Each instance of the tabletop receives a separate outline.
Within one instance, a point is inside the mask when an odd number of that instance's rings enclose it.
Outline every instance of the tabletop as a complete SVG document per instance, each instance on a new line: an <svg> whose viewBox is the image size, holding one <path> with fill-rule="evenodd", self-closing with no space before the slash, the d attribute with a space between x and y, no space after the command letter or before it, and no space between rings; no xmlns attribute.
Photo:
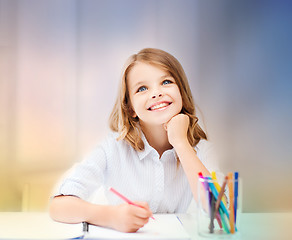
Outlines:
<svg viewBox="0 0 292 240"><path fill-rule="evenodd" d="M259 240L266 239L276 240L274 239L281 240L292 240L292 212L285 213L241 213L238 226L239 226L238 233L235 237L230 234L230 239L251 240ZM205 237L202 237L197 234L197 226L196 219L195 215L187 214L183 214L180 218L185 228L192 237L193 240L197 239L200 240L209 239ZM228 239L226 236L218 239ZM216 239L215 235L214 237L208 238L210 239Z"/></svg>
<svg viewBox="0 0 292 240"><path fill-rule="evenodd" d="M78 237L81 232L81 224L68 224L58 223L51 220L47 212L0 212L0 239L70 239ZM292 239L292 212L287 213L242 213L240 217L239 232L234 236L231 235L220 239L237 239L248 240L275 239L279 240ZM200 240L207 239L209 238L199 236L197 233L197 223L195 214L177 214L185 229L191 237L192 240ZM213 239L216 237L214 236L208 239Z"/></svg>

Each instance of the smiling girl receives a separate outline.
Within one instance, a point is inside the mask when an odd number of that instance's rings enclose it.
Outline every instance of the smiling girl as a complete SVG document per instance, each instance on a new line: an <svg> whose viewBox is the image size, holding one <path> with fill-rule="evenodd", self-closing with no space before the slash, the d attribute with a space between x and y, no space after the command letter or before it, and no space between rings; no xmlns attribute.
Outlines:
<svg viewBox="0 0 292 240"><path fill-rule="evenodd" d="M110 117L110 126L113 131L109 135L87 158L82 161L64 181L58 190L58 192L51 202L50 209L51 217L57 221L71 223L87 222L91 224L107 227L126 232L134 232L145 225L153 213L177 213L186 212L192 199L197 200L197 182L198 172L208 175L211 170L217 170L217 164L212 155L210 146L205 133L198 124L195 107L187 78L182 67L175 57L164 51L157 49L147 48L131 56L125 66L116 103ZM110 205L100 205L89 201L91 195L102 186L114 188L128 197L141 207L123 203L120 199L108 191L104 192Z"/></svg>

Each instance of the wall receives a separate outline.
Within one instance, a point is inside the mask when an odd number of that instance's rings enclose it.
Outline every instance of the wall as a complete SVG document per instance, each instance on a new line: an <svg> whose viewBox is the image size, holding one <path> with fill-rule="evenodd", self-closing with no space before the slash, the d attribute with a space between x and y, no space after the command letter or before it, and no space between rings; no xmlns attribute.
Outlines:
<svg viewBox="0 0 292 240"><path fill-rule="evenodd" d="M115 100L121 69L127 57L145 47L155 47L164 49L178 58L187 73L194 97L202 112L201 122L207 130L211 138L217 145L223 172L238 170L243 180L244 211L291 211L292 192L288 191L292 178L290 172L292 151L290 146L292 130L290 126L292 118L291 73L291 8L286 1L154 1L123 1L33 0L0 0L0 186L1 190L0 211L45 210L53 186L68 168L83 157L108 131L107 120Z"/></svg>

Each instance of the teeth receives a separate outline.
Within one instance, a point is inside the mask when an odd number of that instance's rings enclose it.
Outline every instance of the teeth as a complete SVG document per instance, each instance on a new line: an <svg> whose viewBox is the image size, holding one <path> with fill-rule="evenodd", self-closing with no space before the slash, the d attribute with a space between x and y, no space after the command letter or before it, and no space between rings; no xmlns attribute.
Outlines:
<svg viewBox="0 0 292 240"><path fill-rule="evenodd" d="M160 108L164 107L168 105L167 103L162 103L157 105L156 105L151 108L151 110L159 109Z"/></svg>

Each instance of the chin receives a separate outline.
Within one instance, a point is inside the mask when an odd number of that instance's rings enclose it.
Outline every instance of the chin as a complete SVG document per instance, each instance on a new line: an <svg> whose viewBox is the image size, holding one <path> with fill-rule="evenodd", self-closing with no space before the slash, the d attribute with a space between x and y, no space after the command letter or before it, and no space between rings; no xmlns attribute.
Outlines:
<svg viewBox="0 0 292 240"><path fill-rule="evenodd" d="M157 119L156 120L154 124L155 125L162 125L168 122L172 119L173 116L176 116L174 115L170 117L168 117Z"/></svg>
<svg viewBox="0 0 292 240"><path fill-rule="evenodd" d="M156 125L156 126L165 124L165 123L169 122L172 118L178 114L179 114L179 112L177 113L167 113L159 115L157 114L156 116L150 115L149 117L149 115L145 118L140 118L140 122L141 121L148 124L152 125Z"/></svg>

